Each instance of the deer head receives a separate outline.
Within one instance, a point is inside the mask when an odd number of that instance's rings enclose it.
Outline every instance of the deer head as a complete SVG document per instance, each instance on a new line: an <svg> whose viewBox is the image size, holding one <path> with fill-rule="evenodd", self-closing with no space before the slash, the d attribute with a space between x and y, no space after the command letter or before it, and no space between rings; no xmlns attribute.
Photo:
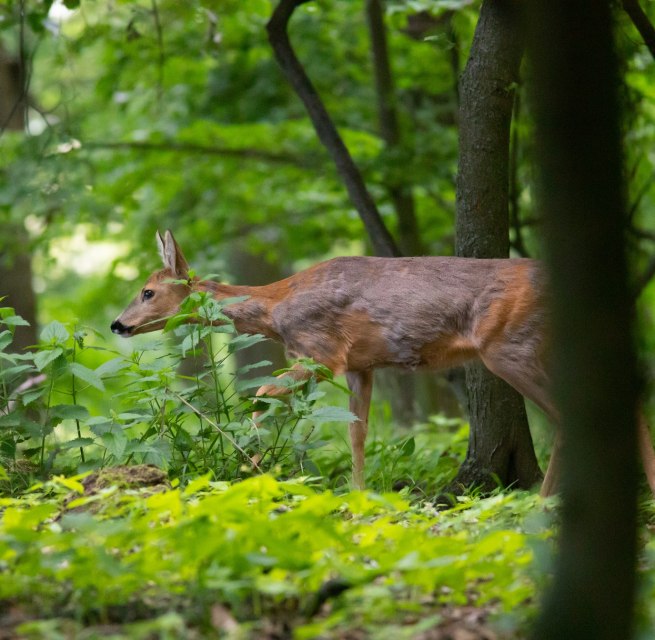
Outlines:
<svg viewBox="0 0 655 640"><path fill-rule="evenodd" d="M166 230L163 240L159 232L155 233L158 247L165 268L152 273L139 293L111 325L111 331L123 337L130 337L137 334L155 331L164 327L168 318L175 314L179 309L180 303L191 293L190 284L173 282L173 280L188 280L188 274L189 268L186 260L171 232Z"/></svg>

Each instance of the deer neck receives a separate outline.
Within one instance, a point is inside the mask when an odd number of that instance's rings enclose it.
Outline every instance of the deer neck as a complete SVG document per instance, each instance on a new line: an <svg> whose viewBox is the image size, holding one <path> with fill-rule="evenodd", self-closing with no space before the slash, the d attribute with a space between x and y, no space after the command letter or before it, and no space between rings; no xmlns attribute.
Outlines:
<svg viewBox="0 0 655 640"><path fill-rule="evenodd" d="M230 285L205 280L197 282L196 290L209 292L216 300L247 297L247 299L227 305L223 311L234 323L236 330L240 333L254 334L260 333L270 338L279 340L279 337L272 328L270 318L270 311L274 302L266 293L266 287L261 287Z"/></svg>

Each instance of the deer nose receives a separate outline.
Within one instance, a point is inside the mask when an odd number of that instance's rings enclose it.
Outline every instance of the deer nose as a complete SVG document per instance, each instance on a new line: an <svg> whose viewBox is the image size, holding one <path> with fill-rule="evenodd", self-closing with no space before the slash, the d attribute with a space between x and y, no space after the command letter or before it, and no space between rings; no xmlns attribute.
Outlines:
<svg viewBox="0 0 655 640"><path fill-rule="evenodd" d="M119 320L115 320L111 325L110 328L113 333L121 335L122 334L129 333L129 328L122 324Z"/></svg>

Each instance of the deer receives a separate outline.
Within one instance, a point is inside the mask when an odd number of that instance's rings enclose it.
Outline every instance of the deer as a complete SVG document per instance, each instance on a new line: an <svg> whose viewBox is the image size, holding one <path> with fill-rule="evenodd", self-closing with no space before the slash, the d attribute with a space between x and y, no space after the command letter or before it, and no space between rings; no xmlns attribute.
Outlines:
<svg viewBox="0 0 655 640"><path fill-rule="evenodd" d="M112 333L127 337L164 328L168 319L177 313L183 300L194 291L206 292L217 300L236 299L222 310L239 333L259 334L283 344L289 358L311 358L337 375L344 374L351 393L349 403L356 420L348 424L352 451L352 484L355 489L364 489L365 448L374 369L385 367L444 370L477 360L540 408L556 426L560 418L552 397L547 365L549 312L547 278L542 263L528 258L484 259L453 257L338 257L316 264L285 279L262 286L229 285L189 275L189 266L171 231L167 230L163 238L158 230L155 237L164 268L152 273L139 293L110 326ZM637 421L639 450L649 485L655 497L655 452L647 423L640 413ZM551 458L541 487L541 495L548 496L556 492L562 435L557 430ZM313 374L298 362L278 377L290 376L297 381L309 379ZM291 391L282 383L262 386L255 396L281 396Z"/></svg>

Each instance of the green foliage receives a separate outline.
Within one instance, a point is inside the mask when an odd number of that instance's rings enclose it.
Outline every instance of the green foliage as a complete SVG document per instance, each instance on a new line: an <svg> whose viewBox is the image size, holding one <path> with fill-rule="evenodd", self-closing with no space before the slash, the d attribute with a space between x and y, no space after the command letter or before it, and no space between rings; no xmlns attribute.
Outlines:
<svg viewBox="0 0 655 640"><path fill-rule="evenodd" d="M51 628L64 629L67 624L122 623L146 619L153 625L165 624L166 611L178 611L176 624L180 627L171 637L183 637L192 627L197 634L219 634L217 611L224 613L236 627L230 637L261 637L267 625L288 624L299 638L336 637L340 629L363 629L381 638L386 625L405 619L404 637L411 637L417 623L426 619L434 624L445 605L476 605L499 614L523 608L523 615L513 624L525 624L533 610L525 606L544 570L536 565L533 545L544 545L550 535L547 517L538 522L532 515L540 502L535 496L517 494L463 503L458 509L437 515L430 507L415 509L397 496L353 493L344 496L316 492L301 482L280 482L264 474L232 485L211 482L205 475L184 488L116 492L115 485L101 489L98 494L78 496L79 477L37 485L20 500L5 500L0 529L0 560L5 578L0 584L0 600L22 609L30 620L17 630L31 637L45 637ZM333 595L327 608L319 607L329 585L341 584L341 595ZM133 625L125 627L122 637L139 637Z"/></svg>
<svg viewBox="0 0 655 640"><path fill-rule="evenodd" d="M260 338L234 337L229 328L182 324L198 312L225 322L219 304L192 298L162 338L143 338L134 352L106 339L108 320L133 292L135 278L154 266L153 230L172 227L191 262L204 271L235 272L232 248L263 256L285 273L330 254L361 252L367 247L362 227L303 110L274 63L264 29L273 5L267 0L123 0L114 3L63 0L72 13L58 23L50 0L0 4L0 44L11 55L22 50L30 62L29 133L3 131L0 164L0 226L25 226L30 236L42 327L40 344L27 353L12 353L13 330L26 322L9 307L0 308L0 488L5 496L0 503L0 625L4 609L24 613L20 636L42 638L88 636L151 637L275 637L344 637L350 628L377 638L415 638L447 616L443 606L468 603L508 615L509 632L521 636L550 565L550 510L530 494L467 500L449 513L435 514L429 501L445 486L465 454L467 429L438 417L409 431L398 431L386 415L374 421L367 449L367 481L375 489L429 502L410 505L398 496L334 495L348 486L351 465L344 394L337 384L292 384L290 397L258 399L259 425L252 423L252 390L271 381L261 361L235 371L232 356L254 345ZM380 137L363 3L332 0L308 3L297 10L290 27L293 43L356 159L389 227L397 226L389 185L405 185L413 194L423 244L431 254L451 254L457 154L457 80L470 45L479 3L466 0L387 1L387 24L401 134L398 148L388 149ZM625 61L626 143L633 214L627 223L638 269L647 271L652 259L652 236L639 230L654 225L652 63L632 25L622 17L617 36ZM536 254L540 229L533 209L529 105L522 105L513 125L517 214L512 240ZM89 494L83 472L137 463L159 464L176 485L151 495L116 480ZM646 541L641 611L643 629L653 628L653 549ZM655 291L651 285L639 300L648 329ZM205 360L194 373L180 374L180 362L197 355ZM13 236L0 236L0 258L12 261ZM348 585L315 612L321 593ZM654 352L653 331L641 335L644 353Z"/></svg>

